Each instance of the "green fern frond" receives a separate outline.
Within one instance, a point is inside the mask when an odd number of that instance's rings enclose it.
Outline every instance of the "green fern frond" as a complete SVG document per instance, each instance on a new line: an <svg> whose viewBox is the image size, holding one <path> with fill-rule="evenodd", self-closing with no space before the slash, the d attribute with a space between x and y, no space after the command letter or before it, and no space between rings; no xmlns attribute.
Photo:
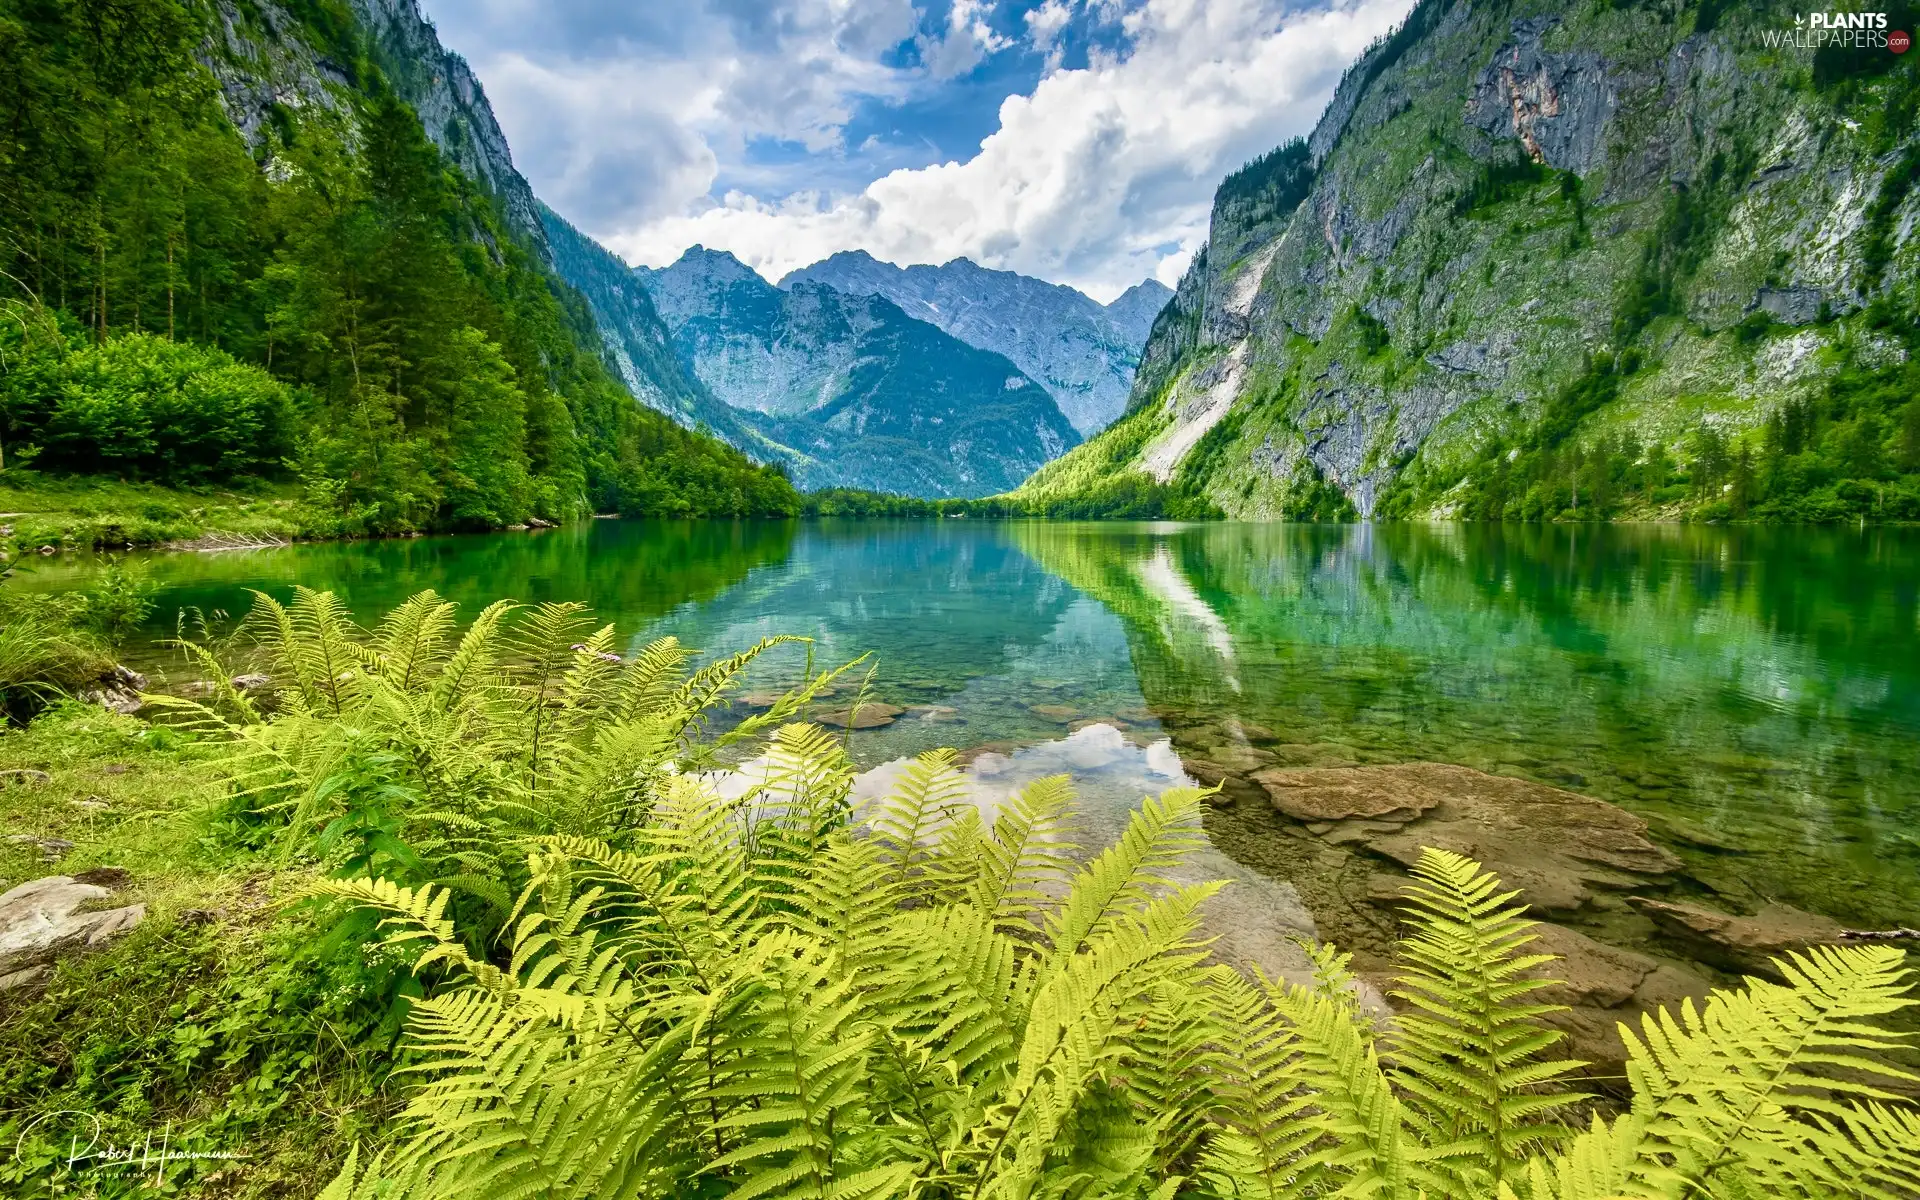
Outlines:
<svg viewBox="0 0 1920 1200"><path fill-rule="evenodd" d="M1065 901L1047 918L1047 933L1054 956L1074 955L1091 939L1103 932L1117 916L1143 908L1155 892L1169 886L1169 873L1206 842L1200 822L1202 791L1194 788L1174 788L1157 798L1148 798L1131 815L1123 834L1075 876Z"/></svg>
<svg viewBox="0 0 1920 1200"><path fill-rule="evenodd" d="M454 629L456 606L430 589L413 595L386 616L377 630L364 660L386 681L404 694L419 687L443 666L447 655L446 644Z"/></svg>
<svg viewBox="0 0 1920 1200"><path fill-rule="evenodd" d="M1528 1003L1525 997L1552 984L1536 973L1552 956L1523 953L1534 938L1513 893L1468 859L1428 848L1415 868L1415 882L1406 889L1413 933L1401 942L1402 974L1395 995L1409 1007L1400 1017L1390 1056L1395 1083L1404 1090L1408 1110L1433 1144L1454 1148L1449 1164L1469 1182L1482 1175L1497 1186L1533 1148L1562 1136L1561 1128L1538 1118L1579 1098L1573 1094L1545 1090L1582 1064L1569 1061L1542 1061L1539 1056L1564 1036L1538 1019L1561 1007Z"/></svg>
<svg viewBox="0 0 1920 1200"><path fill-rule="evenodd" d="M971 903L1001 923L1031 928L1075 870L1072 854L1078 847L1071 841L1073 790L1067 775L1039 778L1009 798L994 821L990 837L980 839L967 849L979 857L979 868L969 881ZM963 824L955 829L956 838L965 839L973 827ZM953 857L960 843L944 847L942 858Z"/></svg>
<svg viewBox="0 0 1920 1200"><path fill-rule="evenodd" d="M968 804L967 779L954 767L954 751L942 749L923 753L907 766L888 795L876 805L867 822L875 837L884 848L890 887L904 895L925 877L925 865L933 855L937 837L961 806Z"/></svg>
<svg viewBox="0 0 1920 1200"><path fill-rule="evenodd" d="M429 698L432 711L447 712L471 702L483 694L498 666L499 649L504 621L517 607L512 601L501 600L489 605L470 625L434 682Z"/></svg>
<svg viewBox="0 0 1920 1200"><path fill-rule="evenodd" d="M1624 1028L1636 1115L1645 1125L1647 1143L1666 1156L1672 1176L1695 1188L1709 1188L1720 1174L1751 1172L1758 1180L1782 1187L1798 1179L1842 1178L1862 1196L1882 1192L1885 1180L1920 1167L1920 1150L1888 1161L1879 1152L1884 1133L1902 1126L1884 1123L1869 1107L1900 1099L1885 1084L1914 1084L1920 1078L1887 1060L1909 1045L1909 1038L1882 1029L1875 1021L1911 1005L1909 972L1897 947L1818 947L1776 962L1787 984L1750 980L1744 990L1715 992L1700 1009L1691 1004L1644 1018L1639 1033Z"/></svg>

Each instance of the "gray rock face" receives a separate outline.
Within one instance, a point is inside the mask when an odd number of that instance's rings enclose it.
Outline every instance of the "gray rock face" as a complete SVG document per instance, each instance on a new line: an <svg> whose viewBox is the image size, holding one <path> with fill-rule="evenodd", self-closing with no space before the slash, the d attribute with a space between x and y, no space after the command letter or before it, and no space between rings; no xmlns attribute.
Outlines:
<svg viewBox="0 0 1920 1200"><path fill-rule="evenodd" d="M983 268L962 257L939 267L919 265L903 268L876 260L863 251L843 252L787 275L779 285L786 290L805 282L824 283L845 294L883 296L910 316L933 325L975 347L1001 354L1049 391L1079 433L1090 436L1122 413L1141 350L1154 319L1173 292L1155 280L1142 281L1106 307L1074 289L1013 273Z"/></svg>
<svg viewBox="0 0 1920 1200"><path fill-rule="evenodd" d="M351 0L355 11L370 33L376 57L399 95L416 109L426 134L452 163L492 192L503 208L509 227L547 257L547 239L532 189L513 163L510 148L480 84L463 57L444 48L415 0Z"/></svg>
<svg viewBox="0 0 1920 1200"><path fill-rule="evenodd" d="M838 303L838 292L817 287L799 288L784 296L730 253L694 246L667 269L636 269L692 372L717 397L730 407L778 416L798 415L819 407L838 393L861 354L861 339L877 327L880 319L871 303Z"/></svg>
<svg viewBox="0 0 1920 1200"><path fill-rule="evenodd" d="M1810 287L1761 287L1756 293L1749 311L1764 311L1780 323L1795 326L1810 324L1819 319L1820 309L1827 299L1821 289Z"/></svg>
<svg viewBox="0 0 1920 1200"><path fill-rule="evenodd" d="M300 114L313 108L341 116L348 110L337 90L352 85L347 66L333 61L312 49L304 39L299 21L274 0L261 0L243 7L235 0L217 0L213 12L214 20L196 57L216 77L224 110L251 149L258 149L266 142L271 114L277 104Z"/></svg>
<svg viewBox="0 0 1920 1200"><path fill-rule="evenodd" d="M96 950L133 929L145 918L144 904L102 909L98 904L112 895L109 888L81 877L53 876L31 881L0 895L0 992L44 986L58 960ZM110 870L98 873L111 882L115 877Z"/></svg>
<svg viewBox="0 0 1920 1200"><path fill-rule="evenodd" d="M1598 165L1603 153L1603 136L1614 109L1614 96L1606 67L1598 55L1589 51L1555 54L1542 50L1542 37L1558 23L1554 17L1534 17L1514 22L1513 41L1501 47L1477 79L1467 106L1467 121L1498 139L1517 138L1534 161L1583 175Z"/></svg>

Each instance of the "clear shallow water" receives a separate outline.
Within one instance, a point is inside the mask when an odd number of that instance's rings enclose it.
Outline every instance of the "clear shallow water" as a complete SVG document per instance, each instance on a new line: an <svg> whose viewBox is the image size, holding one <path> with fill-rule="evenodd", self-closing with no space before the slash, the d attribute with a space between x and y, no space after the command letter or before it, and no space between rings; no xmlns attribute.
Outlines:
<svg viewBox="0 0 1920 1200"><path fill-rule="evenodd" d="M821 663L873 652L877 700L950 709L853 736L854 755L867 767L935 745L1028 744L1064 737L1071 722L1102 718L1201 758L1246 732L1267 745L1320 747L1302 761L1447 761L1570 787L1638 811L1716 892L1822 911L1854 925L1920 924L1920 531L1525 527L1046 524L951 521L765 524L598 522L558 531L153 557L147 570L164 587L151 636L168 636L181 609L244 611L249 587L287 595L293 581L338 591L365 621L420 588L433 587L474 611L493 598L584 600L636 642L671 633L704 650L728 652L774 632L812 635ZM16 584L71 587L88 567L80 562L45 565ZM801 654L786 650L769 658L755 685L775 686L800 670ZM177 670L151 648L142 666Z"/></svg>

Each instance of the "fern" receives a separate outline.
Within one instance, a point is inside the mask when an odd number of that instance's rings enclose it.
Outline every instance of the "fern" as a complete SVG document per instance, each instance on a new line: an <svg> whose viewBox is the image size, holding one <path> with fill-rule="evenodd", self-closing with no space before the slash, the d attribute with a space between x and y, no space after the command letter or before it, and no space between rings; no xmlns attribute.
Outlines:
<svg viewBox="0 0 1920 1200"><path fill-rule="evenodd" d="M1574 1095L1540 1090L1583 1064L1540 1059L1563 1035L1538 1021L1557 1007L1526 1003L1526 996L1552 984L1535 973L1553 957L1522 952L1533 939L1511 892L1463 856L1427 849L1417 864L1407 898L1417 915L1414 933L1400 945L1405 969L1395 996L1407 1005L1391 1048L1394 1079L1428 1143L1447 1148L1446 1162L1469 1186L1497 1186L1531 1150L1562 1135L1560 1129L1537 1118L1578 1098Z"/></svg>
<svg viewBox="0 0 1920 1200"><path fill-rule="evenodd" d="M328 1200L413 1197L1143 1197L1454 1197L1565 1200L1630 1197L1910 1197L1920 1190L1920 1129L1902 1037L1880 1024L1913 1005L1902 957L1890 947L1819 949L1778 964L1782 977L1650 1017L1627 1034L1632 1109L1574 1130L1558 1123L1571 1094L1537 995L1549 970L1511 893L1463 857L1427 851L1411 885L1396 1018L1376 1026L1343 954L1313 946L1310 984L1250 978L1210 959L1196 916L1219 885L1179 885L1200 834L1200 792L1180 788L1144 802L1117 842L1088 857L1075 844L1073 790L1064 776L1035 781L985 820L947 751L923 756L900 773L893 794L856 813L845 740L794 720L839 672L814 673L766 712L710 737L707 716L775 638L689 675L689 652L667 639L622 659L615 633L574 605L490 606L456 639L453 606L422 593L366 633L330 595L302 591L285 607L262 596L247 626L284 699L274 719L226 700L179 711L228 738L232 802L322 872L380 860L389 878L320 878L313 895L373 914L381 936L411 952L421 987L402 1032L411 1094L383 1150L350 1156ZM705 772L721 745L766 739L751 790L728 801ZM407 852L356 856L346 830L371 828Z"/></svg>

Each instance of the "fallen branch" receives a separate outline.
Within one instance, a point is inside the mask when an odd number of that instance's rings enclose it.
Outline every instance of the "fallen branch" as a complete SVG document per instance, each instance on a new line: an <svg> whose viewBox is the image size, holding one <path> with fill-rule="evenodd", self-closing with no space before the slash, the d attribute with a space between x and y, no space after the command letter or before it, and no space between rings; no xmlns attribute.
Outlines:
<svg viewBox="0 0 1920 1200"><path fill-rule="evenodd" d="M1889 930L1869 931L1843 930L1840 935L1842 941L1876 942L1889 941L1920 941L1920 929L1897 928Z"/></svg>

